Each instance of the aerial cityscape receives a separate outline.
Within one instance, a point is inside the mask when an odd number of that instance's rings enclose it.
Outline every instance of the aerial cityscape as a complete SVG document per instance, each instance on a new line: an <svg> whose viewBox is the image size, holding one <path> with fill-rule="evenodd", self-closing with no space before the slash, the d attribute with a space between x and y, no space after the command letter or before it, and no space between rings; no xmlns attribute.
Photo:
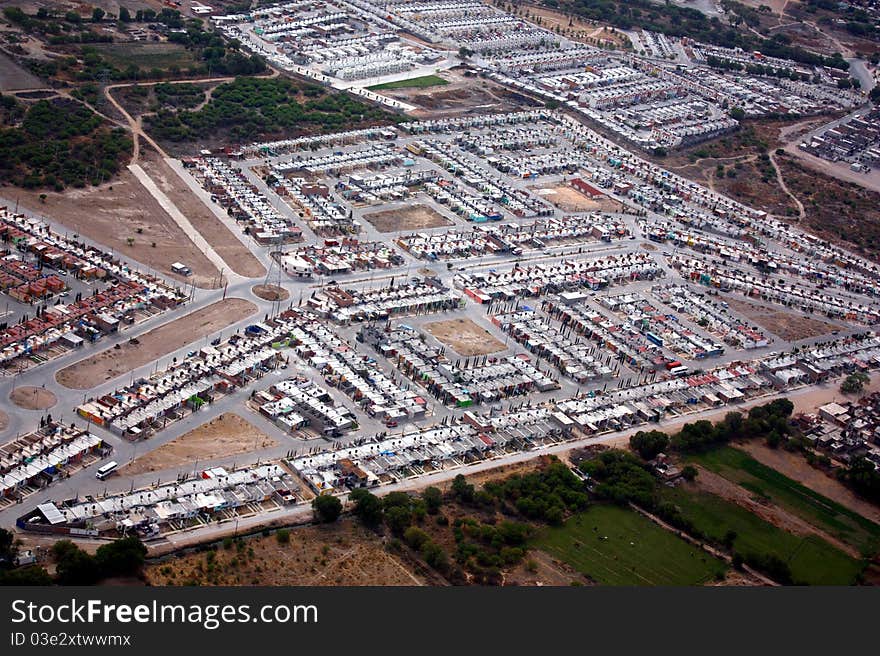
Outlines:
<svg viewBox="0 0 880 656"><path fill-rule="evenodd" d="M2 3L0 46L0 584L294 585L768 586L880 584L880 4L872 0L544 0L311 0L297 1L26 0Z"/></svg>

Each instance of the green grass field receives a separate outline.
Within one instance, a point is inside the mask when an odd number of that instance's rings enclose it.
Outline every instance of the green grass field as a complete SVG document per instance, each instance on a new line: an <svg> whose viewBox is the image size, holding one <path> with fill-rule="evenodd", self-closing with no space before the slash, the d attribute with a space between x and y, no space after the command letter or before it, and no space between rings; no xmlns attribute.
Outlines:
<svg viewBox="0 0 880 656"><path fill-rule="evenodd" d="M712 494L686 491L680 488L663 488L661 493L664 499L677 505L685 517L691 521L696 528L714 541L721 542L728 530L734 530L737 536L733 546L736 551L743 554L774 554L788 563L793 578L796 582L812 585L851 585L863 567L862 563L815 536L801 537L782 530L770 524L748 510Z"/></svg>
<svg viewBox="0 0 880 656"><path fill-rule="evenodd" d="M729 447L721 447L689 458L699 464L782 508L857 549L866 557L876 554L880 545L880 526L851 510L771 468L759 462L742 450Z"/></svg>
<svg viewBox="0 0 880 656"><path fill-rule="evenodd" d="M385 83L369 87L368 90L384 90L410 88L424 88L436 86L441 86L449 84L448 81L436 75L425 76Z"/></svg>
<svg viewBox="0 0 880 656"><path fill-rule="evenodd" d="M135 43L105 44L98 44L92 45L109 63L118 68L124 69L131 65L135 65L144 70L149 70L154 68L165 70L173 66L183 69L188 68L197 63L192 54L182 45L170 43L133 42Z"/></svg>
<svg viewBox="0 0 880 656"><path fill-rule="evenodd" d="M563 526L545 529L530 546L544 551L601 584L622 586L697 585L712 579L726 570L726 564L660 527L633 511L610 505L595 505L569 519Z"/></svg>

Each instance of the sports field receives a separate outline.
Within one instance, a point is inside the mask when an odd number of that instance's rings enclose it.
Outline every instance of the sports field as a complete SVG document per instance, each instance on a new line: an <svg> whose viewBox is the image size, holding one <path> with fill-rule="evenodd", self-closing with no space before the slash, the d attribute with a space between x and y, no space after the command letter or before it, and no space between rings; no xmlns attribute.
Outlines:
<svg viewBox="0 0 880 656"><path fill-rule="evenodd" d="M600 584L624 586L697 585L723 575L727 565L633 511L613 505L595 505L569 519L563 526L550 528L540 533L530 546L543 551L574 568Z"/></svg>
<svg viewBox="0 0 880 656"><path fill-rule="evenodd" d="M448 81L436 75L429 75L408 79L389 82L369 87L370 90L386 90L410 88L424 88L436 86L443 86L449 84Z"/></svg>

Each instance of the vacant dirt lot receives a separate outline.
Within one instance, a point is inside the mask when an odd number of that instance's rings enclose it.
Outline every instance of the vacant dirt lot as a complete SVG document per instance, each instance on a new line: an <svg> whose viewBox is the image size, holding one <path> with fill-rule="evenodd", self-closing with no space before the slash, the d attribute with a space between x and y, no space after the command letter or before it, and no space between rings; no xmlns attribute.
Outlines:
<svg viewBox="0 0 880 656"><path fill-rule="evenodd" d="M731 309L743 315L784 340L795 341L830 333L840 327L836 324L787 312L730 296L725 296L725 300L729 303Z"/></svg>
<svg viewBox="0 0 880 656"><path fill-rule="evenodd" d="M187 186L167 164L164 160L155 153L142 151L140 165L158 186L187 218L217 253L230 267L234 272L246 277L253 278L265 275L265 268L249 250Z"/></svg>
<svg viewBox="0 0 880 656"><path fill-rule="evenodd" d="M505 349L504 344L492 336L488 330L482 328L469 319L455 319L428 323L424 327L428 332L445 345L449 346L458 354L465 357L494 353Z"/></svg>
<svg viewBox="0 0 880 656"><path fill-rule="evenodd" d="M213 552L180 555L169 560L148 565L144 573L151 585L265 585L276 586L299 585L311 586L364 585L394 586L405 585L423 585L424 581L400 560L385 550L381 538L352 519L344 519L334 524L289 529L289 543L283 544L274 535L249 537Z"/></svg>
<svg viewBox="0 0 880 656"><path fill-rule="evenodd" d="M121 344L119 348L109 348L63 369L56 374L56 380L65 387L76 389L88 389L154 361L175 350L226 327L253 314L257 307L246 299L230 298L215 303L152 330L136 338L138 343L128 342Z"/></svg>
<svg viewBox="0 0 880 656"><path fill-rule="evenodd" d="M12 391L9 398L12 403L21 408L29 410L42 410L52 408L57 402L57 397L50 391L40 387L22 386Z"/></svg>
<svg viewBox="0 0 880 656"><path fill-rule="evenodd" d="M424 205L417 204L408 207L365 214L363 218L373 225L381 233L425 229L451 225L452 222L432 208Z"/></svg>
<svg viewBox="0 0 880 656"><path fill-rule="evenodd" d="M256 450L275 446L277 442L238 415L231 413L225 413L148 453L139 457L119 470L129 476L175 468L185 465L190 465L197 460L207 460L251 452Z"/></svg>
<svg viewBox="0 0 880 656"><path fill-rule="evenodd" d="M8 427L9 423L9 417L7 413L1 410L0 411L0 431L4 430Z"/></svg>
<svg viewBox="0 0 880 656"><path fill-rule="evenodd" d="M4 54L0 55L0 91L10 91L28 89L42 88L46 86L41 80L19 65L9 57Z"/></svg>
<svg viewBox="0 0 880 656"><path fill-rule="evenodd" d="M289 299L289 292L281 287L269 284L265 284L263 285L257 285L252 288L252 292L258 297L264 300L271 301L281 301Z"/></svg>
<svg viewBox="0 0 880 656"><path fill-rule="evenodd" d="M419 119L435 118L477 113L488 113L516 111L528 107L540 106L538 102L499 85L487 79L478 77L465 67L459 67L442 71L441 77L447 80L449 84L439 88L404 88L383 90L381 94L399 99L420 107L411 114Z"/></svg>
<svg viewBox="0 0 880 656"><path fill-rule="evenodd" d="M623 210L623 205L619 202L606 196L595 199L590 198L568 185L564 184L552 187L531 187L534 192L563 211L570 212L589 212L594 211L617 212Z"/></svg>
<svg viewBox="0 0 880 656"><path fill-rule="evenodd" d="M124 168L112 183L81 189L69 189L61 193L21 190L14 191L23 206L63 224L68 229L113 250L126 259L135 260L168 276L187 283L193 282L200 287L218 286L217 280L219 272L160 206L130 171ZM173 262L183 262L192 269L193 275L187 279L172 273L170 267ZM39 193L46 193L45 201L41 201ZM130 247L127 242L129 238L134 241Z"/></svg>

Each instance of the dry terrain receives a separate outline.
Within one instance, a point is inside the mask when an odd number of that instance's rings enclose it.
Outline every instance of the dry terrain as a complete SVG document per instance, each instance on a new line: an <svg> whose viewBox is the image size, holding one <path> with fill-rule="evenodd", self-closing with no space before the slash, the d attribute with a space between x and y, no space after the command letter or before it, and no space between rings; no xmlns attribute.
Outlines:
<svg viewBox="0 0 880 656"><path fill-rule="evenodd" d="M14 190L15 194L23 206L57 221L72 232L80 234L114 251L137 267L137 262L152 268L167 276L202 287L218 286L218 270L193 243L129 170L123 169L112 183L81 189L67 189L63 193L43 192L36 190ZM185 278L171 272L171 263L183 262L194 272L191 277ZM0 194L12 194L13 190L0 190ZM45 200L40 198L41 192L46 194ZM132 245L128 245L129 238L133 240Z"/></svg>
<svg viewBox="0 0 880 656"><path fill-rule="evenodd" d="M231 413L225 413L142 456L136 458L119 470L122 475L130 476L176 468L201 460L210 460L254 451L278 445L275 440L238 415Z"/></svg>
<svg viewBox="0 0 880 656"><path fill-rule="evenodd" d="M54 393L41 387L22 386L14 389L11 393L9 398L12 403L20 408L28 410L42 410L51 408L57 403L57 399Z"/></svg>
<svg viewBox="0 0 880 656"><path fill-rule="evenodd" d="M728 303L731 309L750 319L770 332L787 341L796 341L829 333L841 327L833 323L801 315L749 301L730 295L725 295L724 298Z"/></svg>
<svg viewBox="0 0 880 656"><path fill-rule="evenodd" d="M840 244L870 257L880 253L880 193L826 173L832 164L826 163L814 167L804 154L793 152L799 137L820 125L841 117L841 112L808 119L764 120L746 120L737 132L672 153L663 158L651 158L661 166L755 208L762 209L821 237Z"/></svg>
<svg viewBox="0 0 880 656"><path fill-rule="evenodd" d="M450 84L437 88L413 88L383 89L381 94L415 105L420 108L410 113L416 118L425 119L456 116L473 113L496 113L516 111L529 107L538 107L541 103L499 85L487 79L479 77L463 67L443 71L439 76L447 80Z"/></svg>
<svg viewBox="0 0 880 656"><path fill-rule="evenodd" d="M152 151L146 152L142 149L139 164L165 194L183 214L234 272L244 277L253 278L265 275L265 268L249 250L190 189L182 179L168 166L164 160Z"/></svg>
<svg viewBox="0 0 880 656"><path fill-rule="evenodd" d="M453 222L442 215L429 206L416 204L396 209L381 211L366 214L362 217L373 225L380 232L388 232L409 231L433 228L451 225Z"/></svg>
<svg viewBox="0 0 880 656"><path fill-rule="evenodd" d="M540 24L541 26L554 32L558 32L574 41L596 45L604 44L619 48L631 48L631 43L626 34L608 25L574 16L547 8L525 3L519 3L527 15L529 21Z"/></svg>
<svg viewBox="0 0 880 656"><path fill-rule="evenodd" d="M482 328L469 319L451 319L453 320L438 321L426 324L423 328L442 343L450 347L458 354L464 357L483 355L505 350L504 344L492 336L488 330Z"/></svg>
<svg viewBox="0 0 880 656"><path fill-rule="evenodd" d="M289 299L289 292L282 287L270 284L261 284L253 287L252 292L258 297L264 300L271 301L283 301Z"/></svg>
<svg viewBox="0 0 880 656"><path fill-rule="evenodd" d="M11 58L4 54L0 54L0 91L5 92L18 90L43 88L46 85L38 78L25 69L20 66Z"/></svg>
<svg viewBox="0 0 880 656"><path fill-rule="evenodd" d="M66 387L73 389L88 389L155 361L169 353L203 337L207 336L249 316L257 309L250 301L238 298L229 298L212 304L154 329L136 338L136 342L129 341L116 348L109 348L60 370L56 375L56 380Z"/></svg>
<svg viewBox="0 0 880 656"><path fill-rule="evenodd" d="M424 585L424 581L397 557L385 549L381 538L352 519L344 519L334 524L289 529L289 543L283 544L273 535L248 537L212 552L195 552L150 564L146 567L146 578L151 585L259 585L282 586L299 585L312 586L363 585L400 586Z"/></svg>
<svg viewBox="0 0 880 656"><path fill-rule="evenodd" d="M9 423L9 417L7 413L1 410L0 411L0 431L4 430L8 427Z"/></svg>
<svg viewBox="0 0 880 656"><path fill-rule="evenodd" d="M614 212L620 212L623 208L622 203L606 196L595 199L590 198L579 191L566 184L562 184L554 187L531 187L535 193L563 211L568 212L589 212L593 211Z"/></svg>

